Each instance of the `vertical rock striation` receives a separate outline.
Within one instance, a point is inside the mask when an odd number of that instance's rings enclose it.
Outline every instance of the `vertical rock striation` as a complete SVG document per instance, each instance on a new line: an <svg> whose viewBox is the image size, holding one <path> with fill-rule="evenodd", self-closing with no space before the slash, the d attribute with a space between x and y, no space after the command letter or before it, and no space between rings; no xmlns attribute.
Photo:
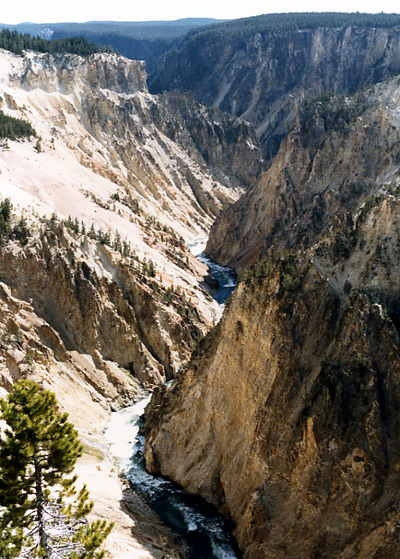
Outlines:
<svg viewBox="0 0 400 559"><path fill-rule="evenodd" d="M400 70L400 35L397 28L380 28L357 26L315 26L312 14L303 14L303 19L295 30L279 31L279 26L286 23L277 21L276 30L272 30L268 22L268 16L260 16L258 25L255 17L242 21L241 30L238 22L232 22L232 31L227 23L222 29L218 26L193 34L178 48L165 55L161 68L153 74L150 84L150 90L156 92L177 88L181 91L191 91L196 100L247 120L253 124L261 141L265 157L269 159L275 155L282 139L293 122L303 97L317 96L323 91L331 90L336 93L351 94L361 88L395 76Z"/></svg>
<svg viewBox="0 0 400 559"><path fill-rule="evenodd" d="M201 495L233 519L236 527L234 533L246 559L323 558L362 558L394 555L398 546L397 522L400 512L397 501L400 439L397 412L400 401L400 366L397 331L378 305L370 302L366 296L355 295L347 305L343 305L328 281L312 266L299 263L289 282L287 266L282 264L267 277L248 280L240 285L216 330L206 338L192 360L188 369L173 386L154 398L147 412L146 427L146 461L149 469L172 478L190 492Z"/></svg>
<svg viewBox="0 0 400 559"><path fill-rule="evenodd" d="M397 77L352 100L328 96L313 103L299 117L296 130L285 139L273 163L256 186L220 218L213 229L209 246L212 255L232 264L253 267L245 272L220 322L193 355L187 371L182 372L171 388L158 391L147 411L145 455L148 468L174 479L189 491L205 497L235 522L235 535L246 559L366 559L397 556L399 543L398 469L400 465L399 410L400 387L399 290L400 249L399 244L400 205L399 154L399 82Z"/></svg>

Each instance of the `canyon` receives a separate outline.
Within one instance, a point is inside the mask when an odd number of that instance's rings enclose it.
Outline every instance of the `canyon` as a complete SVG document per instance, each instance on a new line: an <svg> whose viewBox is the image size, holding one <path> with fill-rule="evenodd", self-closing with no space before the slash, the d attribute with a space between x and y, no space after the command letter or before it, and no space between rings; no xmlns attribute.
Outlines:
<svg viewBox="0 0 400 559"><path fill-rule="evenodd" d="M3 396L19 378L32 378L55 393L59 402L78 429L87 449L80 469L87 480L88 463L99 474L88 478L97 504L103 503L101 514L113 517L120 528L110 538L110 553L150 555L131 539L133 520L117 506L123 495L109 459L102 432L111 412L135 401L143 391L173 377L188 360L193 347L220 315L219 306L201 286L207 278L207 267L194 257L186 245L204 237L221 207L236 199L262 171L263 162L257 139L250 126L216 110L208 109L180 94L156 96L148 94L144 64L111 54L97 53L86 59L76 55L53 55L28 52L23 57L0 51L0 107L5 115L30 122L38 136L24 141L2 140L0 150L0 189L3 202L8 199L11 205L10 228L21 226L27 231L26 240L2 238L0 261L0 388ZM161 556L159 537L172 539L151 515L143 523L151 536L142 536L156 556Z"/></svg>
<svg viewBox="0 0 400 559"><path fill-rule="evenodd" d="M191 255L185 244L206 234L213 218L222 206L237 198L262 169L262 160L256 140L249 126L217 111L209 110L180 95L154 97L147 93L144 65L115 55L97 54L86 60L76 55L55 56L29 54L22 58L3 52L2 56L3 82L2 108L11 115L27 118L41 137L35 142L4 142L1 154L2 166L0 179L2 194L11 200L17 217L23 216L31 230L26 246L11 244L3 248L1 258L1 278L18 299L33 302L34 310L60 338L64 349L84 353L100 363L104 358L125 368L143 383L155 384L172 376L189 355L190 347L212 322L217 311L215 301L198 285L207 272L204 266Z"/></svg>
<svg viewBox="0 0 400 559"><path fill-rule="evenodd" d="M303 99L318 95L325 91L348 95L362 88L397 75L400 70L399 44L400 38L398 27L390 28L358 25L356 19L353 25L347 25L339 20L337 24L330 25L328 20L319 22L323 14L307 14L290 25L282 14L270 14L249 19L240 24L228 23L194 31L174 49L166 53L163 62L151 75L150 88L153 92L177 89L181 91L190 91L196 100L247 120L253 125L261 142L265 158L270 161L277 151L282 140L293 124Z"/></svg>
<svg viewBox="0 0 400 559"><path fill-rule="evenodd" d="M171 387L158 389L146 412L146 460L149 470L175 480L190 492L204 497L235 523L234 534L246 559L323 558L372 558L397 556L399 509L392 499L397 490L396 471L398 467L397 411L399 392L398 276L399 174L398 134L399 78L395 77L349 97L328 93L302 103L292 130L285 137L275 158L260 180L235 203L221 212L211 229L206 251L217 261L238 268L240 281L219 323L201 342L185 371L178 374Z"/></svg>
<svg viewBox="0 0 400 559"><path fill-rule="evenodd" d="M122 487L108 453L103 431L112 411L124 409L152 389L153 396L145 411L144 456L149 473L165 476L215 506L233 525L233 533L245 559L376 559L396 556L399 543L398 471L400 446L397 411L399 405L400 123L399 36L398 26L318 26L309 13L309 24L295 30L218 32L233 22L193 31L160 60L147 85L146 65L109 52L88 56L26 52L21 56L0 50L0 109L7 115L27 120L38 135L24 141L2 140L0 148L0 194L11 202L11 227L27 229L27 238L2 238L0 254L0 392L5 395L19 378L31 377L53 392L80 432L86 451L77 473L91 481L98 515L116 520L117 527L105 549L111 558L165 556L159 539L173 546L173 536L127 487ZM222 311L212 296L213 282L206 267L187 247L208 238L206 252L216 262L238 270L239 283Z"/></svg>

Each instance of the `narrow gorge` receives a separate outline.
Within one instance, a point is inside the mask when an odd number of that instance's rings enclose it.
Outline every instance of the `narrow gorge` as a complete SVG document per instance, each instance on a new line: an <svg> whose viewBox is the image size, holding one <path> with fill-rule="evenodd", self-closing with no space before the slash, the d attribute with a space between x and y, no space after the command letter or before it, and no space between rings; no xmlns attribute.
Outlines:
<svg viewBox="0 0 400 559"><path fill-rule="evenodd" d="M150 389L173 377L189 359L190 353L220 315L220 307L203 287L209 271L186 247L207 234L212 221L222 206L235 200L262 171L263 162L257 139L250 126L217 110L207 109L180 93L155 97L147 92L144 64L111 54L95 54L86 59L77 55L53 55L28 52L24 57L0 51L1 110L8 116L30 122L37 136L26 141L2 140L0 177L2 223L0 261L1 307L0 387L3 396L19 378L31 378L52 391L79 430L87 451L79 472L85 478L89 463L103 473L103 479L91 489L97 501L107 507L111 498L115 498L112 514L117 525L110 538L110 553L123 557L132 546L125 534L134 523L118 512L118 490L107 462L103 430L111 411L127 406L139 398L143 388ZM156 534L143 539L157 558L160 554L158 521L151 518ZM107 496L107 486L114 487L114 497Z"/></svg>
<svg viewBox="0 0 400 559"><path fill-rule="evenodd" d="M146 393L133 405L113 413L106 431L106 437L110 444L112 453L129 483L131 489L139 494L167 527L173 531L175 544L188 559L236 559L241 556L230 532L230 524L215 508L204 500L189 494L176 484L162 477L152 475L146 471L144 457L143 414L152 396L151 393ZM213 288L213 296L223 308L225 301L235 288L236 278L232 269L209 262L210 278L219 283ZM205 243L197 243L192 249L195 253L203 247ZM200 253L199 257L208 260Z"/></svg>
<svg viewBox="0 0 400 559"><path fill-rule="evenodd" d="M266 559L380 559L398 556L400 512L397 496L399 460L400 338L400 16L381 14L279 14L196 27L151 58L152 72L148 80L145 64L109 51L89 55L0 50L0 112L5 122L24 122L25 138L5 133L0 141L0 396L4 397L18 380L29 377L53 393L78 430L85 450L76 472L87 483L95 501L94 516L116 522L104 547L109 559L223 558ZM204 518L190 508L192 504L205 511ZM155 494L155 513L147 506Z"/></svg>
<svg viewBox="0 0 400 559"><path fill-rule="evenodd" d="M213 225L206 251L217 261L239 268L240 282L221 320L193 354L186 373L178 375L169 388L158 391L146 411L146 467L179 482L189 492L204 497L235 523L234 535L246 559L329 558L360 558L396 557L399 541L396 495L399 442L397 436L399 384L398 281L399 257L398 240L399 204L398 103L399 81L398 76L347 98L330 92L305 101L299 111L293 128L284 139L274 160L257 184L221 214Z"/></svg>

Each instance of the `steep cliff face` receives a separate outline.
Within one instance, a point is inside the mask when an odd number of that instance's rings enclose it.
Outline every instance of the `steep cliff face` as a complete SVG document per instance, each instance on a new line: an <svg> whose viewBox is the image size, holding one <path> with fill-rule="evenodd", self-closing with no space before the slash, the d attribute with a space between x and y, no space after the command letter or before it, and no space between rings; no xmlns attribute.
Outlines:
<svg viewBox="0 0 400 559"><path fill-rule="evenodd" d="M13 242L3 246L0 257L0 279L10 287L17 298L32 302L35 312L58 332L66 349L90 356L101 367L105 361L111 361L126 369L143 384L154 385L174 374L182 362L188 358L191 348L206 326L188 302L177 294L171 294L169 305L165 301L165 292L157 272L150 276L143 272L141 264L130 258L124 258L116 251L83 235L74 235L61 225L50 223L39 229L32 229L32 238L24 248Z"/></svg>
<svg viewBox="0 0 400 559"><path fill-rule="evenodd" d="M14 242L2 243L0 254L1 280L11 288L17 299L29 302L39 317L57 333L66 349L89 356L100 370L106 361L127 369L145 385L153 385L173 375L188 358L191 347L212 323L216 314L216 303L198 286L207 269L190 254L184 243L207 232L213 214L229 199L235 198L242 189L244 176L238 161L230 179L227 164L229 141L237 147L237 160L248 155L253 172L260 168L261 157L251 130L228 116L209 115L201 106L180 96L176 103L167 97L160 101L147 93L144 65L115 55L97 54L86 59L73 55L54 56L31 53L19 58L3 51L0 55L1 108L9 115L30 120L40 137L30 142L3 141L1 147L0 191L2 198L9 197L15 209L14 226L23 215L31 231L28 244L23 247ZM213 156L201 134L213 136ZM184 121L193 107L194 113L187 128ZM212 160L214 171L207 164L205 158ZM213 177L219 172L222 183Z"/></svg>
<svg viewBox="0 0 400 559"><path fill-rule="evenodd" d="M192 99L191 95L183 95L176 91L157 96L151 108L151 119L161 128L162 132L172 140L182 145L187 152L204 167L209 168L222 184L251 187L260 175L264 166L260 151L259 144L253 127L246 122L229 115L217 109L207 108Z"/></svg>
<svg viewBox="0 0 400 559"><path fill-rule="evenodd" d="M373 91L349 99L333 97L317 100L303 108L294 131L286 137L271 167L262 177L257 185L217 219L211 230L207 250L216 261L239 267L245 267L254 263L258 257L266 252L298 247L308 248L318 241L321 235L330 230L334 216L349 212L354 217L365 204L366 211L380 196L395 195L399 184L398 174L400 125L397 112L400 97L399 78L390 81L375 87Z"/></svg>
<svg viewBox="0 0 400 559"><path fill-rule="evenodd" d="M294 31L253 31L252 20L243 20L241 32L237 32L237 26L229 33L229 24L224 29L212 28L206 32L192 34L182 47L166 54L162 69L151 78L150 90L155 92L177 88L181 91L191 91L197 100L207 105L216 107L247 120L253 124L262 143L264 154L267 159L275 154L283 137L293 122L302 99L328 90L345 94L352 93L363 87L392 77L400 71L400 35L398 29L352 27L342 28L307 28L307 14L299 29ZM313 19L313 14L308 14L309 19Z"/></svg>
<svg viewBox="0 0 400 559"><path fill-rule="evenodd" d="M0 392L3 397L11 388L13 383L23 378L30 378L38 382L55 393L62 409L67 412L85 440L90 439L92 435L100 436L101 428L107 421L111 410L128 405L136 399L140 392L140 386L128 370L119 367L117 363L105 360L99 352L93 351L93 355L76 351L65 344L57 329L39 315L33 302L18 298L18 294L1 280L0 285Z"/></svg>
<svg viewBox="0 0 400 559"><path fill-rule="evenodd" d="M286 138L272 165L258 184L218 221L210 243L221 259L244 266L255 262L261 253L263 258L244 277L217 327L207 336L171 388L159 390L147 410L145 454L148 468L174 479L191 492L203 496L235 521L234 533L246 559L283 558L322 559L365 559L396 556L399 543L398 523L400 510L393 496L397 493L399 460L398 411L400 393L399 316L399 218L399 81L395 79L354 100L320 99L300 117L295 131ZM227 246L234 239L232 253Z"/></svg>
<svg viewBox="0 0 400 559"><path fill-rule="evenodd" d="M237 119L214 112L210 113L197 103L181 96L167 95L160 98L148 94L144 64L115 55L97 54L85 59L76 55L41 55L32 53L19 57L3 52L1 56L1 106L8 114L29 120L33 124L41 138L41 150L58 166L58 176L62 175L62 167L74 166L77 173L83 174L83 166L114 184L114 192L123 198L137 199L142 209L169 226L173 226L186 238L205 234L213 220L223 206L237 199L244 189L262 171L262 157L256 138L250 127L239 123ZM72 169L65 169L64 181L67 185ZM80 192L90 190L81 184ZM49 172L48 182L55 180Z"/></svg>
<svg viewBox="0 0 400 559"><path fill-rule="evenodd" d="M219 308L215 301L199 286L208 269L192 255L185 244L205 236L213 219L223 205L236 199L252 176L258 176L263 161L253 131L234 118L210 111L184 96L151 96L146 90L144 65L113 55L95 55L86 59L71 55L53 56L29 53L20 57L1 51L0 56L0 108L6 115L28 120L37 131L37 137L24 141L0 140L0 396L4 396L19 378L32 378L56 394L60 407L69 414L86 445L82 468L95 486L95 498L106 501L99 516L115 519L118 528L108 547L107 557L136 556L162 556L154 547L163 533L153 529L154 520L141 513L141 521L152 534L144 540L149 550L139 549L132 536L133 521L120 511L122 494L104 458L107 453L103 430L111 411L132 403L143 391L173 377L188 360L192 349L214 322Z"/></svg>
<svg viewBox="0 0 400 559"><path fill-rule="evenodd" d="M398 334L380 306L359 295L353 296L344 306L326 279L311 264L286 262L263 278L248 280L240 285L216 330L204 340L189 367L173 387L158 394L147 413L146 459L149 469L175 479L189 491L204 497L233 519L236 526L234 533L246 559L277 558L364 558L393 555L398 546L397 522L400 512L395 498L398 488L399 446L397 409L400 395L399 375Z"/></svg>
<svg viewBox="0 0 400 559"><path fill-rule="evenodd" d="M190 357L191 349L214 322L218 310L216 302L198 286L208 270L191 254L184 244L206 234L214 216L223 205L235 199L261 170L262 158L251 128L217 111L208 111L192 100L179 95L151 96L147 91L144 65L119 56L99 54L85 59L75 55L55 56L31 53L18 57L4 51L0 52L0 107L8 115L30 121L39 136L29 141L2 141L0 148L0 197L10 198L12 206L11 229L23 219L29 232L26 245L14 239L8 240L1 229L0 262L1 301L0 310L0 390L3 395L22 375L34 378L52 390L86 439L103 427L110 411L134 401L142 386L150 387L172 377ZM250 162L244 172L243 160Z"/></svg>
<svg viewBox="0 0 400 559"><path fill-rule="evenodd" d="M87 89L108 89L118 93L131 94L138 91L147 92L147 76L144 62L129 60L118 55L99 53L92 55L88 60L78 55L65 55L37 54L29 52L22 61L22 71L20 76L14 74L13 78L19 81L22 86L28 90L41 89L47 92L54 92L61 91L66 94L70 94Z"/></svg>

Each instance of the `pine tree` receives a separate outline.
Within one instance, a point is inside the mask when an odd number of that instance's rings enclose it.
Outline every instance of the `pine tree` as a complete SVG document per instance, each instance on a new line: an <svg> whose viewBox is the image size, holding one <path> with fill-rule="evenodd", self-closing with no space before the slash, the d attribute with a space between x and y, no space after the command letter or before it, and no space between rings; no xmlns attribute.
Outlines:
<svg viewBox="0 0 400 559"><path fill-rule="evenodd" d="M122 246L121 237L118 231L117 230L115 237L113 245L114 250L119 251L117 252L122 252Z"/></svg>
<svg viewBox="0 0 400 559"><path fill-rule="evenodd" d="M86 524L85 517L94 505L88 501L88 493L85 485L77 496L74 485L77 476L65 477L73 471L76 461L82 455L82 446L78 439L78 434L72 424L67 421L68 416L58 411L55 395L29 380L22 380L13 387L7 399L0 400L1 418L7 425L0 442L0 556L5 559L17 557L23 547L25 556L49 558L60 557L75 559L100 559L104 553L96 551L113 527L104 521ZM59 486L58 499L49 490L55 486ZM62 549L62 555L56 550Z"/></svg>
<svg viewBox="0 0 400 559"><path fill-rule="evenodd" d="M92 222L88 235L90 239L96 240L97 239L97 235L96 231L94 227L94 224Z"/></svg>

